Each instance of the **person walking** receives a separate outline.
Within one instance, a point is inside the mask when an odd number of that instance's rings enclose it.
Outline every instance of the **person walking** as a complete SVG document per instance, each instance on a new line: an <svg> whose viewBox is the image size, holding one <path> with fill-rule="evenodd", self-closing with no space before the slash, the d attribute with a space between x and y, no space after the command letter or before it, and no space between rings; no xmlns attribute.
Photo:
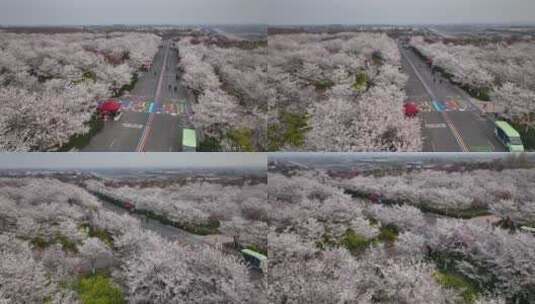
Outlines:
<svg viewBox="0 0 535 304"><path fill-rule="evenodd" d="M233 244L235 249L239 249L240 247L239 238L239 234L237 233L236 232L233 236Z"/></svg>

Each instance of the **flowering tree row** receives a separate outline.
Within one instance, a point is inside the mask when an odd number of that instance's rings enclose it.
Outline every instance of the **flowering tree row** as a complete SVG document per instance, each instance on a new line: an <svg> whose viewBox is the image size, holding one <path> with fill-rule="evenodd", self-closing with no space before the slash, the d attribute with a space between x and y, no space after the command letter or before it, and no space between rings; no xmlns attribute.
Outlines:
<svg viewBox="0 0 535 304"><path fill-rule="evenodd" d="M247 50L234 47L224 48L206 43L207 37L195 38L189 37L180 40L177 44L180 54L179 68L183 71L182 81L196 96L196 102L192 105L194 114L193 120L197 127L201 128L206 135L220 141L222 150L257 151L265 150L266 116L267 100L270 92L266 78L266 50L262 47Z"/></svg>
<svg viewBox="0 0 535 304"><path fill-rule="evenodd" d="M338 183L319 171L296 171L290 177L274 172L269 174L268 201L271 208L270 220L274 223L268 241L270 267L268 285L270 299L274 303L510 303L528 303L535 299L533 273L535 266L535 237L525 232L505 230L479 220L464 220L428 213L408 204L388 204L383 201L349 197ZM438 204L450 196L449 187L458 187L461 196L469 196L468 189L481 199L494 199L496 207L500 205L497 187L510 192L509 202L515 201L517 207L523 199L526 206L535 204L528 201L532 196L533 174L525 170L505 170L503 175L475 171L471 180L468 176L444 173L436 174L428 172L406 176L392 176L380 178L360 178L351 180L352 185L368 190L375 183L380 185L374 191L381 190L392 198L401 184L406 185L402 194L405 201L428 199ZM510 189L499 183L505 177L515 177L515 186ZM517 209L510 212L503 208L503 216L515 216ZM458 203L449 201L454 209Z"/></svg>
<svg viewBox="0 0 535 304"><path fill-rule="evenodd" d="M236 186L213 183L199 182L188 183L184 185L174 184L164 187L154 187L142 188L127 186L119 187L107 187L101 182L92 180L87 182L89 190L104 194L122 202L132 203L136 209L150 211L180 225L196 227L217 226L218 231L230 237L238 235L243 246L253 245L259 248L266 248L268 227L266 220L267 213L265 184Z"/></svg>
<svg viewBox="0 0 535 304"><path fill-rule="evenodd" d="M477 170L469 172L455 172L451 173L440 171L425 171L408 173L397 176L376 177L372 176L360 176L340 182L340 186L365 194L372 194L397 203L404 203L442 212L452 212L475 209L491 213L504 218L509 218L519 224L535 225L535 193L533 187L535 180L535 172L530 169L512 169L503 171L485 170Z"/></svg>
<svg viewBox="0 0 535 304"><path fill-rule="evenodd" d="M535 96L535 48L534 43L520 42L508 45L504 44L465 45L445 44L441 42L428 43L421 36L412 37L410 44L422 54L432 60L432 65L440 68L452 76L452 80L470 89L490 91L490 98L503 107L503 115L518 122L531 124L533 121L530 116L535 110L534 102Z"/></svg>
<svg viewBox="0 0 535 304"><path fill-rule="evenodd" d="M72 283L97 271L108 273L115 289L120 289L129 303L262 303L262 297L252 285L247 266L237 257L224 254L219 249L200 244L189 245L170 241L155 233L144 229L140 221L127 214L120 215L105 206L97 199L79 187L52 179L42 178L20 178L14 179L2 178L0 185L0 303L83 303L77 290Z"/></svg>
<svg viewBox="0 0 535 304"><path fill-rule="evenodd" d="M2 113L0 117L0 150L7 151L48 150L56 148L66 143L72 135L88 133L87 123L93 114L98 99L105 98L117 93L122 87L131 82L134 74L145 62L150 61L157 51L160 38L152 34L130 33L91 34L22 34L0 33L0 101L2 105Z"/></svg>
<svg viewBox="0 0 535 304"><path fill-rule="evenodd" d="M339 33L337 34L308 34L270 35L268 39L268 73L274 89L269 102L270 108L270 128L268 133L274 149L294 149L328 151L420 151L422 143L418 119L409 119L404 116L403 105L405 98L404 88L408 77L400 71L400 54L395 41L384 34L364 33Z"/></svg>

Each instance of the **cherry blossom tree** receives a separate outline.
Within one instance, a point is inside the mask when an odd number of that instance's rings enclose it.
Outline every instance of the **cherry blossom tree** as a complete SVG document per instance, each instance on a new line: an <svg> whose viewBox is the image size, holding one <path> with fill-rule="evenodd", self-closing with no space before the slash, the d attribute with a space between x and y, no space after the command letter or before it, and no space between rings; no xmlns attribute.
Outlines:
<svg viewBox="0 0 535 304"><path fill-rule="evenodd" d="M179 69L183 71L182 80L188 89L194 93L196 99L192 106L193 110L193 123L206 135L217 140L224 151L232 151L245 149L240 141L235 139L233 135L236 130L241 131L242 137L247 135L247 140L251 143L253 150L265 150L266 142L266 123L267 101L271 90L267 82L267 65L265 61L265 48L261 47L250 50L235 48L222 48L212 44L201 36L201 43L192 43L193 37L184 37L176 45L180 53Z"/></svg>
<svg viewBox="0 0 535 304"><path fill-rule="evenodd" d="M0 293L5 300L10 302L27 303L44 302L47 297L53 292L55 286L50 286L51 282L47 277L44 267L40 262L34 259L28 243L18 240L14 235L0 234Z"/></svg>
<svg viewBox="0 0 535 304"><path fill-rule="evenodd" d="M109 35L83 33L75 34L52 34L54 35L0 33L0 41L2 45L0 64L0 101L4 107L0 119L0 150L4 151L53 150L67 143L72 136L86 133L90 130L87 124L96 108L97 100L108 97L119 92L120 88L130 83L135 72L141 67L143 63L156 54L160 38L152 34L132 33L113 33Z"/></svg>
<svg viewBox="0 0 535 304"><path fill-rule="evenodd" d="M208 247L204 248L191 248L168 242L150 233L139 232L130 235L136 238L143 238L143 241L138 241L138 248L130 253L138 252L126 258L125 268L129 297L133 303L144 303L148 301L152 303L206 303L206 301L241 303L254 303L251 284L247 277L247 268L233 257L223 256L219 250L214 250Z"/></svg>
<svg viewBox="0 0 535 304"><path fill-rule="evenodd" d="M535 48L532 43L519 42L508 45L501 43L489 43L476 45L468 44L445 44L441 42L429 43L419 36L411 38L411 45L425 56L431 59L434 66L442 69L447 73L452 76L452 80L470 89L487 89L491 91L490 98L499 105L498 109L503 116L529 126L534 123L531 115L534 111L533 106L533 93L535 70L535 64L532 59L535 52Z"/></svg>
<svg viewBox="0 0 535 304"><path fill-rule="evenodd" d="M96 238L88 238L80 248L79 250L81 255L90 262L91 268L92 273L95 274L96 268L98 263L104 260L106 265L109 266L109 262L105 260L110 260L113 254L110 250L100 239Z"/></svg>
<svg viewBox="0 0 535 304"><path fill-rule="evenodd" d="M273 35L269 37L268 72L277 92L270 98L270 105L273 109L270 124L277 130L281 124L284 133L286 113L306 114L306 128L293 132L302 132L305 138L303 145L282 142L281 149L317 151L417 151L421 150L422 141L418 119L405 119L402 107L405 96L403 92L408 77L400 72L401 62L399 51L395 41L382 34L364 33L339 33L335 34L307 34ZM272 137L279 138L281 134L273 134Z"/></svg>

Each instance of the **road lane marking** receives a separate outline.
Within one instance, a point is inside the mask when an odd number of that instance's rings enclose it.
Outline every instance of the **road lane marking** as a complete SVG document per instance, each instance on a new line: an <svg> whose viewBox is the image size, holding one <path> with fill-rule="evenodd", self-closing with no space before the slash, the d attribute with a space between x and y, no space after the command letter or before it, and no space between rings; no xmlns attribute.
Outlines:
<svg viewBox="0 0 535 304"><path fill-rule="evenodd" d="M154 115L150 114L152 115L150 115L144 130L141 137L140 141L136 150L138 152L143 152L144 146L149 133L150 133L151 125L153 118L154 120Z"/></svg>
<svg viewBox="0 0 535 304"><path fill-rule="evenodd" d="M447 128L447 125L444 123L432 123L428 124L425 124L424 127L428 129L445 128Z"/></svg>
<svg viewBox="0 0 535 304"><path fill-rule="evenodd" d="M150 113L149 118L137 147L136 152L143 152L145 147L148 136L150 133L152 121L154 120L155 113ZM166 69L166 64L169 52L169 46L167 45L163 61L163 65L160 71L160 75L158 80L154 102L154 103L158 103L160 98L161 90L163 79L164 74Z"/></svg>
<svg viewBox="0 0 535 304"><path fill-rule="evenodd" d="M461 135L461 134L450 119L446 112L441 112L442 115L447 124L452 132L462 151L463 152L468 152L470 151L468 147L464 141Z"/></svg>
<svg viewBox="0 0 535 304"><path fill-rule="evenodd" d="M405 53L405 51L401 51L401 53L407 60L407 61L413 70L420 81L424 87L424 88L432 99L433 100L437 100L436 96L435 95L427 84L423 79L423 77L419 72L412 62Z"/></svg>
<svg viewBox="0 0 535 304"><path fill-rule="evenodd" d="M459 132L452 122L448 116L446 112L439 111L452 133L458 144L463 152L470 152ZM405 53L405 51L400 49L401 54L407 61L424 87L433 101L433 105L435 106L436 97L423 78L412 62L409 58Z"/></svg>
<svg viewBox="0 0 535 304"><path fill-rule="evenodd" d="M141 129L145 126L142 124L125 123L124 123L121 125L126 128Z"/></svg>

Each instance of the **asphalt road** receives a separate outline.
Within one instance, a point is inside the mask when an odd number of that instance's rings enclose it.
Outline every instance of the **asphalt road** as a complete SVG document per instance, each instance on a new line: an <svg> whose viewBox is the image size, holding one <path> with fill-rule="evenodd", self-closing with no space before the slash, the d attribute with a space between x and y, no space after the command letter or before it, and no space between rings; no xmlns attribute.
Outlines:
<svg viewBox="0 0 535 304"><path fill-rule="evenodd" d="M403 70L410 76L406 89L409 100L417 102L423 111L419 115L422 120L422 128L424 139L423 151L428 152L506 152L505 147L496 139L492 121L483 116L480 110L472 104L467 93L438 74L434 74L428 64L421 59L413 50L400 47L402 55L402 62ZM446 109L441 107L446 104Z"/></svg>
<svg viewBox="0 0 535 304"><path fill-rule="evenodd" d="M163 238L169 241L178 243L183 246L190 246L202 249L203 246L207 246L214 247L214 244L206 240L205 237L194 234L177 228L173 226L163 224L157 220L151 219L143 215L132 213L105 200L100 200L104 209L111 211L120 215L127 214L140 220L141 228L147 231L151 231L159 235ZM263 273L253 268L249 268L249 278L260 291L262 288L262 283ZM225 253L237 257L241 256L238 251L225 251Z"/></svg>
<svg viewBox="0 0 535 304"><path fill-rule="evenodd" d="M137 112L129 110L124 110L123 115L119 121L106 121L103 129L91 139L88 145L81 151L86 152L174 152L182 150L181 141L182 123L190 124L187 118L183 113L175 116L169 114L145 111ZM139 97L144 100L151 101L155 104L155 108L162 108L168 104L173 104L178 108L184 108L183 104L188 105L189 96L186 90L179 83L176 69L178 57L177 50L171 47L172 43L164 40L163 45L155 56L150 70L143 73L130 94Z"/></svg>

